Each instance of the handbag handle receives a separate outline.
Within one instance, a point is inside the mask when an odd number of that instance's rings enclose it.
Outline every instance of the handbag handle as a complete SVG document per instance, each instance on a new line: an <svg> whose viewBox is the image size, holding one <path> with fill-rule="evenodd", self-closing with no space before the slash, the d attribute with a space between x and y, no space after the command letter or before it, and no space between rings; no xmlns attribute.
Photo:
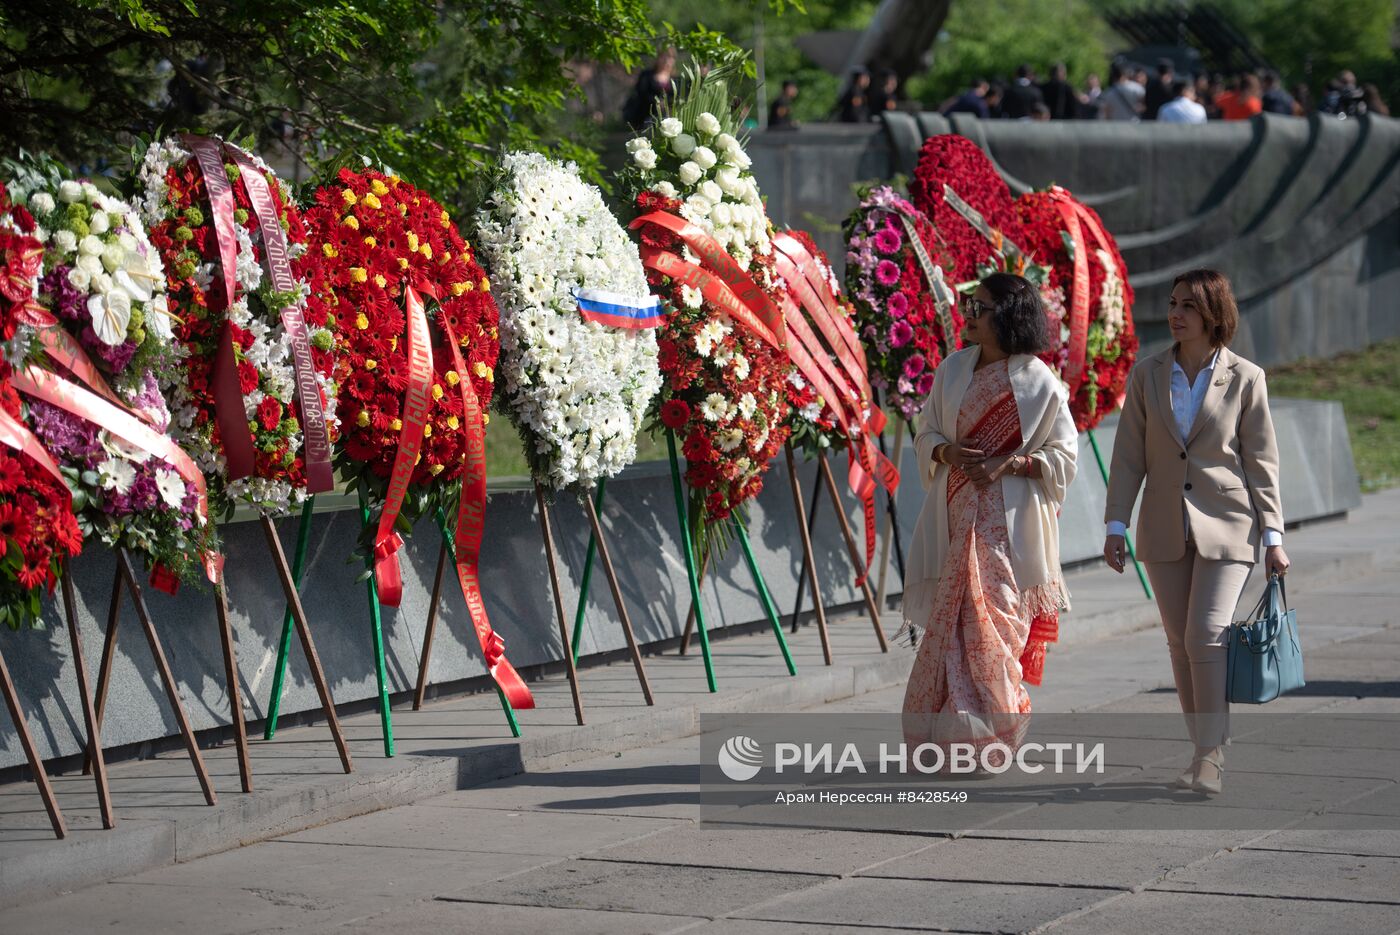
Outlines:
<svg viewBox="0 0 1400 935"><path fill-rule="evenodd" d="M1266 594L1269 604L1269 610L1271 615L1283 616L1288 611L1288 603L1286 593L1286 587L1283 576L1272 572L1269 577L1269 583ZM1281 607L1275 604L1275 594L1281 602Z"/></svg>

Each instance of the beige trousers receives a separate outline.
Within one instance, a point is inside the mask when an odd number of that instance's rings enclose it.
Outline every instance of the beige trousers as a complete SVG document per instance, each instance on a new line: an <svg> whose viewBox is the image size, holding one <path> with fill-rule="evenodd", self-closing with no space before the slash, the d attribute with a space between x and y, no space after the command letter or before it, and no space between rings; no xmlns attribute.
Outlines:
<svg viewBox="0 0 1400 935"><path fill-rule="evenodd" d="M1194 542L1187 541L1185 555L1177 561L1145 563L1167 639L1179 701L1193 742L1200 748L1221 746L1228 736L1228 707L1226 686L1228 629L1233 621L1235 609L1254 564L1249 562L1203 559L1197 554Z"/></svg>

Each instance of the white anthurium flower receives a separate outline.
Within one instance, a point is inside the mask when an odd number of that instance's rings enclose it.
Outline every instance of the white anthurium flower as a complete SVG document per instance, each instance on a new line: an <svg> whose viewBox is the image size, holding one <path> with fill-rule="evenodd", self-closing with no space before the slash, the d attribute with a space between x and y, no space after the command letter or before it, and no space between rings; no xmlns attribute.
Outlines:
<svg viewBox="0 0 1400 935"><path fill-rule="evenodd" d="M150 452L129 443L117 436L105 431L100 435L100 442L103 448L108 454L137 464L144 463L153 456Z"/></svg>
<svg viewBox="0 0 1400 935"><path fill-rule="evenodd" d="M110 346L121 345L126 339L128 326L131 316L131 298L126 292L114 290L104 294L90 296L88 302L88 310L92 320L92 327L99 340Z"/></svg>
<svg viewBox="0 0 1400 935"><path fill-rule="evenodd" d="M174 337L172 317L169 312L167 296L162 294L154 296L149 305L145 321L147 329L151 331L164 343L169 343Z"/></svg>

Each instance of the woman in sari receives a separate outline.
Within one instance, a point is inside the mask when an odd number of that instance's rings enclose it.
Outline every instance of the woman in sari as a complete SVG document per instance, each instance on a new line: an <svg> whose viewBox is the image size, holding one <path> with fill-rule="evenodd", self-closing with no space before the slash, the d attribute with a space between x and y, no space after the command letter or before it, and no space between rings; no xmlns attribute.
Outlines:
<svg viewBox="0 0 1400 935"><path fill-rule="evenodd" d="M1058 638L1058 613L1069 605L1060 570L1057 514L1076 471L1077 436L1061 380L1035 355L1048 345L1046 316L1036 287L1022 277L998 272L985 278L964 304L967 346L939 365L915 438L921 483L928 492L911 545L903 609L904 626L918 650L904 701L904 730L907 743L970 741L979 749L998 741L1014 751L1023 739L1031 706L1024 684L1040 685L1047 643Z"/></svg>

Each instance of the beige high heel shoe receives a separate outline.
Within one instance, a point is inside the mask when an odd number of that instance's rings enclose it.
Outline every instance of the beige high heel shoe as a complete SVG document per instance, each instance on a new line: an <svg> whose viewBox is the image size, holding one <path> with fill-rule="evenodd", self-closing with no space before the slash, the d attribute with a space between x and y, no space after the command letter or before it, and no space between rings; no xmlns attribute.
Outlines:
<svg viewBox="0 0 1400 935"><path fill-rule="evenodd" d="M1194 791L1208 795L1219 795L1223 789L1223 752L1217 749L1199 759L1195 780L1190 788ZM1203 768L1208 766L1214 769L1215 774L1213 778L1202 776Z"/></svg>
<svg viewBox="0 0 1400 935"><path fill-rule="evenodd" d="M1195 781L1199 760L1194 756L1189 766L1173 781L1172 786L1177 789L1188 790L1192 789Z"/></svg>

